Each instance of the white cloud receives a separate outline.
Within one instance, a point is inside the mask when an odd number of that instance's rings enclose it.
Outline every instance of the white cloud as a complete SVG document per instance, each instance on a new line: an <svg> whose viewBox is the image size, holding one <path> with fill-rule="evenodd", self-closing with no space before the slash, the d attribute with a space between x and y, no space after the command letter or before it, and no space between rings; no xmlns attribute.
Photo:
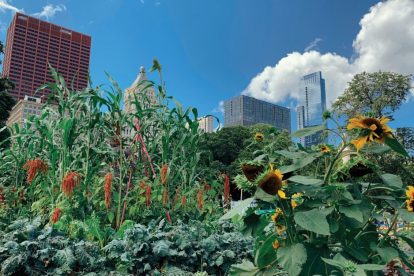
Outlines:
<svg viewBox="0 0 414 276"><path fill-rule="evenodd" d="M287 100L299 100L299 78L305 74L321 70L326 82L328 106L343 92L354 74L364 71L370 72L380 70L388 70L404 74L411 74L414 70L413 62L414 58L414 0L389 0L374 5L370 10L360 21L361 28L353 42L354 58L343 57L334 53L321 53L314 50L302 53L293 52L279 60L275 66L268 66L253 79L242 93L248 95L275 103Z"/></svg>
<svg viewBox="0 0 414 276"><path fill-rule="evenodd" d="M20 12L24 11L22 9L18 9L18 8L10 4L9 4L7 0L0 0L0 11L4 12L8 10L9 11L16 12Z"/></svg>
<svg viewBox="0 0 414 276"><path fill-rule="evenodd" d="M222 113L223 115L224 111L224 102L225 101L221 100L218 105L218 106L213 109L212 112L215 113Z"/></svg>
<svg viewBox="0 0 414 276"><path fill-rule="evenodd" d="M61 12L66 11L66 6L62 4L55 5L51 4L47 4L49 5L44 6L41 12L34 13L33 16L35 16L39 18L43 18L41 17L48 19L54 17L54 16L57 12Z"/></svg>
<svg viewBox="0 0 414 276"><path fill-rule="evenodd" d="M307 52L311 50L316 49L317 45L321 40L322 42L322 39L320 38L316 38L311 42L310 42L308 46L304 49L304 52Z"/></svg>

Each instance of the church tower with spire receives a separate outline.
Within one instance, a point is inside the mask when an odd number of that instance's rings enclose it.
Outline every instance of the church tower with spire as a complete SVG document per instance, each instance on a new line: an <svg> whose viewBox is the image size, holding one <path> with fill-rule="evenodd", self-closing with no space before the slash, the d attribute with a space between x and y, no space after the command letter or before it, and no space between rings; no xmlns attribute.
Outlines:
<svg viewBox="0 0 414 276"><path fill-rule="evenodd" d="M146 108L156 104L156 100L154 88L152 86L148 87L147 77L145 72L145 68L141 65L138 76L129 88L125 89L124 98L124 112L127 114L134 114L138 111L135 102L135 97L139 103L142 108ZM132 130L128 127L126 127L125 132L126 135L132 135Z"/></svg>

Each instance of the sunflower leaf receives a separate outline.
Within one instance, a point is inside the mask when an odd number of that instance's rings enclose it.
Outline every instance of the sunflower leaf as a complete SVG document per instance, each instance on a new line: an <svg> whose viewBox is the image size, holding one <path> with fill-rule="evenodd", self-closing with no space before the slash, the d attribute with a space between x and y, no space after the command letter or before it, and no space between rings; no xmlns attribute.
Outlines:
<svg viewBox="0 0 414 276"><path fill-rule="evenodd" d="M397 140L398 139L393 138L389 138L387 137L385 141L385 144L391 148L391 149L400 154L404 156L409 157L409 155L405 149Z"/></svg>
<svg viewBox="0 0 414 276"><path fill-rule="evenodd" d="M306 127L302 129L297 130L297 131L292 134L292 137L301 138L307 136L309 136L318 132L326 129L326 125L324 124L320 125L310 127Z"/></svg>

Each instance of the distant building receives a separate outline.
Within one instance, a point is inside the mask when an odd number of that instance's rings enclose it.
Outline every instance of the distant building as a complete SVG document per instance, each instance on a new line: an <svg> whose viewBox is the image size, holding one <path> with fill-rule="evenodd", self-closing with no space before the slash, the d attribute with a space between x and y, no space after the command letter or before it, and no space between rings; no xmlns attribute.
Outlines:
<svg viewBox="0 0 414 276"><path fill-rule="evenodd" d="M124 112L128 114L137 114L137 109L135 103L135 99L142 104L143 107L148 107L152 105L156 104L156 97L155 92L152 86L148 87L147 78L145 71L145 68L141 65L139 73L136 78L129 88L125 89L124 98ZM130 135L133 131L127 126L124 131L126 135ZM143 97L144 93L145 93L147 97Z"/></svg>
<svg viewBox="0 0 414 276"><path fill-rule="evenodd" d="M31 116L36 116L40 115L43 105L40 98L36 98L27 96L25 96L25 98L21 100L19 100L17 104L13 107L11 111L8 119L6 123L7 126L10 127L16 123L21 127L23 127L27 119Z"/></svg>
<svg viewBox="0 0 414 276"><path fill-rule="evenodd" d="M259 123L268 124L280 129L291 131L291 124L290 109L244 95L240 95L224 102L224 127L235 126L239 125L244 126L251 126Z"/></svg>
<svg viewBox="0 0 414 276"><path fill-rule="evenodd" d="M3 77L7 77L17 85L14 90L10 91L11 95L17 100L24 99L26 95L31 96L41 86L46 83L53 83L54 81L49 69L49 64L59 72L64 78L69 88L72 83L75 90L79 90L88 86L91 41L91 37L54 24L49 23L21 13L16 13L7 31L6 43L2 75ZM36 97L48 94L50 91L46 89L37 93Z"/></svg>
<svg viewBox="0 0 414 276"><path fill-rule="evenodd" d="M203 117L198 120L199 124L199 129L205 132L206 133L212 133L214 130L214 118L211 116L206 116L204 117Z"/></svg>
<svg viewBox="0 0 414 276"><path fill-rule="evenodd" d="M323 123L323 114L326 109L326 98L325 81L322 77L321 71L303 76L301 79L301 88L299 101L300 105L296 108L297 116L297 124L299 130L307 127L319 125ZM317 133L303 138L301 138L301 142L306 148L321 143L324 139L321 132Z"/></svg>

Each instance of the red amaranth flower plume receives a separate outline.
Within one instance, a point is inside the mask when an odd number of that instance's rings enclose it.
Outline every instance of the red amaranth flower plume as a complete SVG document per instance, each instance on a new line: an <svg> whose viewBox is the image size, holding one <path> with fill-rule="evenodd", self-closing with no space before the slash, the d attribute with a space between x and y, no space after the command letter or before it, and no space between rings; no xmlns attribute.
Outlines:
<svg viewBox="0 0 414 276"><path fill-rule="evenodd" d="M161 169L161 182L164 186L165 185L167 181L168 165L169 164L164 164Z"/></svg>
<svg viewBox="0 0 414 276"><path fill-rule="evenodd" d="M203 189L199 189L197 196L197 204L199 209L202 210L203 210L204 206L204 194Z"/></svg>
<svg viewBox="0 0 414 276"><path fill-rule="evenodd" d="M166 216L169 223L172 224L171 216L170 215L168 211L166 211Z"/></svg>
<svg viewBox="0 0 414 276"><path fill-rule="evenodd" d="M162 196L163 200L163 204L166 205L168 204L168 193L167 188L164 188L163 191L163 198Z"/></svg>
<svg viewBox="0 0 414 276"><path fill-rule="evenodd" d="M35 159L33 160L29 160L23 165L23 169L27 170L27 181L30 185L38 172L46 173L48 169L48 165L43 161L39 159Z"/></svg>
<svg viewBox="0 0 414 276"><path fill-rule="evenodd" d="M230 180L227 174L224 174L224 202L225 204L228 203L230 195Z"/></svg>
<svg viewBox="0 0 414 276"><path fill-rule="evenodd" d="M52 224L55 224L60 219L61 215L62 212L60 208L55 208L53 211L53 212L50 219Z"/></svg>
<svg viewBox="0 0 414 276"><path fill-rule="evenodd" d="M62 192L67 196L71 196L76 186L80 184L81 177L79 173L70 171L72 172L70 172L67 173L62 182Z"/></svg>
<svg viewBox="0 0 414 276"><path fill-rule="evenodd" d="M149 207L151 203L151 187L152 186L148 185L146 187L145 197L146 195L146 206Z"/></svg>
<svg viewBox="0 0 414 276"><path fill-rule="evenodd" d="M3 188L0 188L0 204L1 204L5 202L5 197L3 193Z"/></svg>
<svg viewBox="0 0 414 276"><path fill-rule="evenodd" d="M181 200L181 206L184 207L185 206L187 201L185 195L182 195Z"/></svg>
<svg viewBox="0 0 414 276"><path fill-rule="evenodd" d="M113 178L113 174L111 173L107 173L105 176L104 190L105 194L105 204L107 209L111 208L110 207L111 199L112 184Z"/></svg>

